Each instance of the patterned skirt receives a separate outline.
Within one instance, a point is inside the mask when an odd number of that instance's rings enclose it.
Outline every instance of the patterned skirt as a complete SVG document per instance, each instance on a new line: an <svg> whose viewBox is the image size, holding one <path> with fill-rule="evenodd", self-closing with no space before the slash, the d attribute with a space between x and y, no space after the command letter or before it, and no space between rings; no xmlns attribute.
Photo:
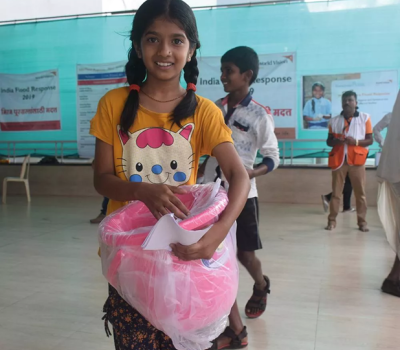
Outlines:
<svg viewBox="0 0 400 350"><path fill-rule="evenodd" d="M116 350L176 350L170 338L162 332L152 326L144 317L125 301L111 285L109 285L109 296L104 306L105 315L103 319L105 322L105 327L107 336L111 335L108 325L108 321L112 324L113 328L115 347Z"/></svg>

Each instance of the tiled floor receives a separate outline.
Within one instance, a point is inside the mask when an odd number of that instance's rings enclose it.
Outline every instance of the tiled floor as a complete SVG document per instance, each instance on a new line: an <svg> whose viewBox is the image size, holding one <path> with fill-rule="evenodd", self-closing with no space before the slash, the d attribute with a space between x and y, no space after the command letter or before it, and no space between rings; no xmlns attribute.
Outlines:
<svg viewBox="0 0 400 350"><path fill-rule="evenodd" d="M394 253L390 250L374 209L369 211L370 233L366 234L356 231L355 214L340 215L337 231L331 233L324 231L325 218L320 207L306 206L270 205L261 206L261 227L264 248L260 253L264 268L272 282L272 292L266 314L259 319L246 321L249 331L250 350L400 350L400 299L383 294L378 290L394 259ZM0 350L113 350L113 342L104 335L101 309L106 296L106 283L101 273L97 249L96 227L88 223L89 219L97 215L102 198L34 198L29 207L23 197L9 197L7 205L0 205ZM249 276L242 270L239 299L242 309L251 293L252 284Z"/></svg>

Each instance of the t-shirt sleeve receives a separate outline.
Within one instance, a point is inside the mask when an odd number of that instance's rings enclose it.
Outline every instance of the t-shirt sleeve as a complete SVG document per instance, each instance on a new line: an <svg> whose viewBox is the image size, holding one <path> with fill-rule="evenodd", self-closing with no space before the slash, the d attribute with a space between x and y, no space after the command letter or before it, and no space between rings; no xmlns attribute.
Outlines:
<svg viewBox="0 0 400 350"><path fill-rule="evenodd" d="M372 124L370 116L367 120L366 125L366 135L374 133L373 132Z"/></svg>
<svg viewBox="0 0 400 350"><path fill-rule="evenodd" d="M273 167L268 167L270 172L275 169L279 166L279 152L278 141L276 136L274 132L274 121L271 115L267 114L261 119L260 123L257 128L257 136L258 142L257 146L261 155L262 155L264 159L267 158L271 159L273 162Z"/></svg>
<svg viewBox="0 0 400 350"><path fill-rule="evenodd" d="M202 120L202 155L212 155L213 149L217 146L222 143L228 142L233 143L231 135L231 131L225 123L222 112L215 104L210 101L210 102L199 111L200 115L199 116Z"/></svg>
<svg viewBox="0 0 400 350"><path fill-rule="evenodd" d="M90 134L108 144L113 145L112 114L108 111L106 103L106 96L103 96L100 100L98 106L97 111L90 123Z"/></svg>

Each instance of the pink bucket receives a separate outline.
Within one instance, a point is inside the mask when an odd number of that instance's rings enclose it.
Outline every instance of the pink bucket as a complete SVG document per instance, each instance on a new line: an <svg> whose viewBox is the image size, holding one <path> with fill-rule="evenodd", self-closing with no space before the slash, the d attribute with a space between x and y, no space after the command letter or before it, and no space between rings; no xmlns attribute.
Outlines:
<svg viewBox="0 0 400 350"><path fill-rule="evenodd" d="M210 260L181 261L166 250L143 250L141 246L157 221L142 202L133 202L106 218L100 225L100 237L103 272L107 279L126 301L141 313L148 321L171 337L176 347L183 349L204 349L208 347L208 343L222 332L226 324L226 319L236 297L238 282L238 269L236 259L236 226L232 227L231 231ZM217 222L220 215L228 204L228 199L225 190L214 184L183 187L188 190L187 194L178 196L191 212L192 216L185 220L178 222L179 226L189 231L204 229Z"/></svg>

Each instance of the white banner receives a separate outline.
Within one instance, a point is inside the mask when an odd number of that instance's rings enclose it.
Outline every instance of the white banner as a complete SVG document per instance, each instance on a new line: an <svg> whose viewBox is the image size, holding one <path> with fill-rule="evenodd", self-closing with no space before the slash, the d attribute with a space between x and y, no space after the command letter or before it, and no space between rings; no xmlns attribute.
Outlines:
<svg viewBox="0 0 400 350"><path fill-rule="evenodd" d="M95 138L89 134L90 126L90 121L96 113L99 100L105 95L107 91L126 85L125 65L126 61L119 62L104 64L95 64L77 65L77 129L78 151L79 156L83 158L90 158L94 157L95 147Z"/></svg>
<svg viewBox="0 0 400 350"><path fill-rule="evenodd" d="M0 125L1 131L30 131L57 130L61 129L60 99L59 92L59 78L57 69L47 71L28 74L0 74Z"/></svg>
<svg viewBox="0 0 400 350"><path fill-rule="evenodd" d="M296 57L295 53L280 53L278 54L269 54L259 55L260 67L258 77L250 89L255 101L265 106L270 108L275 121L275 133L279 139L295 139L297 135L297 110ZM220 80L220 57L204 57L199 59L199 69L200 73L197 85L197 90L198 94L214 101L226 95L222 84Z"/></svg>
<svg viewBox="0 0 400 350"><path fill-rule="evenodd" d="M359 73L357 78L345 80L337 80L332 82L332 110L333 116L339 115L342 110L342 104L341 97L344 92L349 90L354 91L357 95L359 110L370 114L373 126L377 123L388 113L392 112L398 92L398 73L396 69L392 71L386 71Z"/></svg>

